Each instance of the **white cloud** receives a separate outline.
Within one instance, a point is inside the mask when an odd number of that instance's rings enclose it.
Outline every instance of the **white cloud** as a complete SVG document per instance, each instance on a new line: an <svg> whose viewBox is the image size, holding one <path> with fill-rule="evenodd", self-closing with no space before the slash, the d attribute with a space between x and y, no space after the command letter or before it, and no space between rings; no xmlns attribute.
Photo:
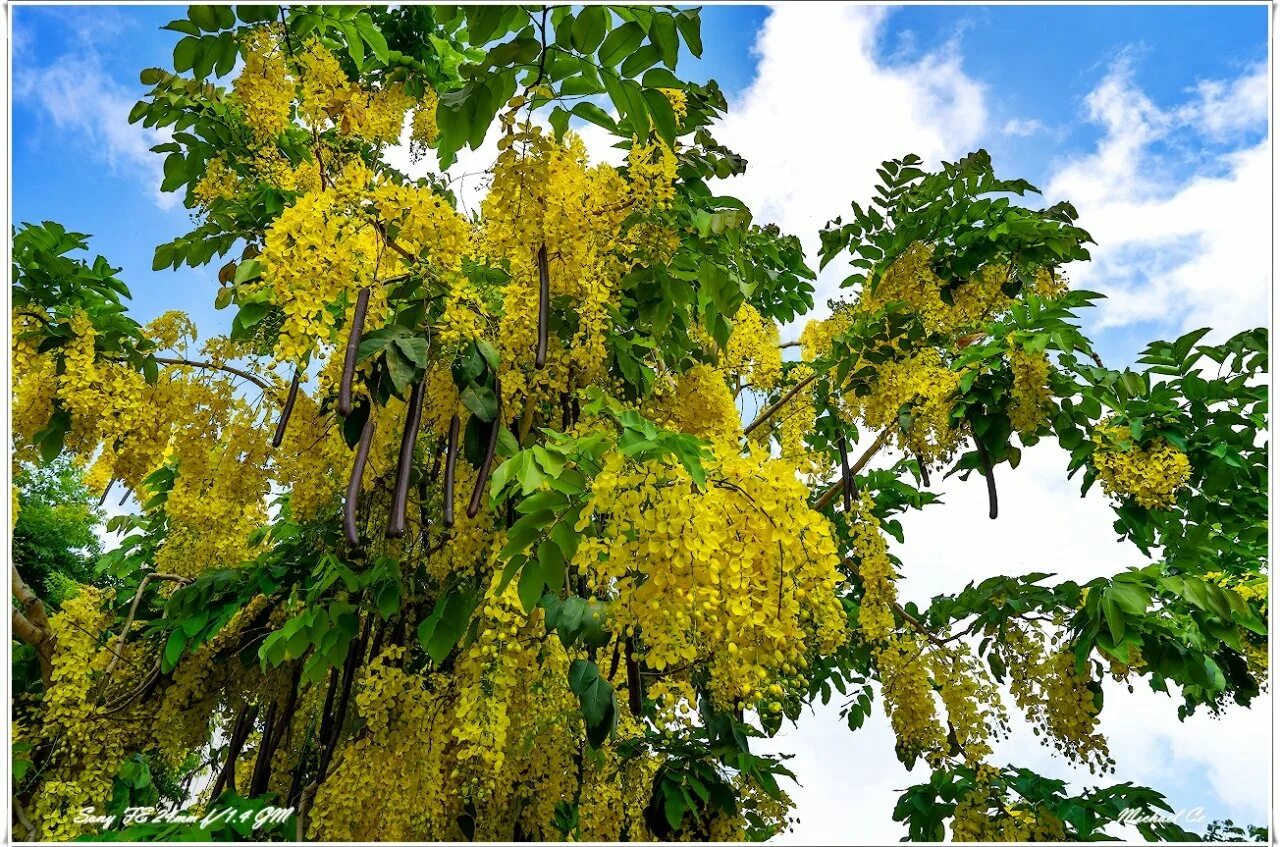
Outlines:
<svg viewBox="0 0 1280 847"><path fill-rule="evenodd" d="M1043 132L1047 129L1042 122L1036 119L1026 119L1014 118L1007 121L1003 129L1004 134L1019 137L1029 137Z"/></svg>
<svg viewBox="0 0 1280 847"><path fill-rule="evenodd" d="M86 34L82 32L73 49L46 66L25 65L14 68L14 101L37 108L49 122L59 144L72 143L109 167L114 174L136 178L150 191L161 208L172 208L180 202L180 194L160 192L163 157L150 151L150 147L167 139L168 134L128 123L128 114L139 97L109 76Z"/></svg>
<svg viewBox="0 0 1280 847"><path fill-rule="evenodd" d="M1268 77L1265 63L1260 63L1235 80L1206 80L1199 83L1196 90L1198 98L1183 109L1183 119L1194 125L1207 137L1216 141L1227 140L1243 132L1265 129L1268 104Z"/></svg>
<svg viewBox="0 0 1280 847"><path fill-rule="evenodd" d="M1045 195L1052 202L1066 198L1076 204L1083 225L1097 241L1090 264L1069 269L1075 283L1110 295L1097 312L1098 329L1149 320L1163 322L1173 332L1209 324L1224 334L1257 325L1268 310L1270 227L1270 157L1266 141L1192 163L1190 174L1180 179L1167 176L1178 165L1160 143L1176 133L1190 133L1199 144L1266 124L1266 81L1256 69L1231 82L1201 82L1196 97L1176 109L1160 109L1134 82L1127 62L1119 62L1086 100L1088 119L1105 129L1094 151L1066 161L1050 177Z"/></svg>
<svg viewBox="0 0 1280 847"><path fill-rule="evenodd" d="M877 57L888 9L831 3L786 3L774 7L757 38L758 76L730 108L716 137L748 160L747 174L726 184L723 190L746 201L760 222L772 222L801 238L811 257L817 254L817 233L828 220L847 212L851 201L870 197L876 179L875 168L884 160L915 152L931 164L969 152L987 126L985 88L964 72L955 44L947 44L908 64L884 65ZM848 265L838 260L828 267L819 280L814 317L826 316L825 300L839 295L839 281L848 274Z"/></svg>

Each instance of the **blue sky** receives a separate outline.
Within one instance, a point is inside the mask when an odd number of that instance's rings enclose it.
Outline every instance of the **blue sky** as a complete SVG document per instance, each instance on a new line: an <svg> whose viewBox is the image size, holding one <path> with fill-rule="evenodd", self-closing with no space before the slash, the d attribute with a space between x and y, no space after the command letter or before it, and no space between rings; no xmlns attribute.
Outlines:
<svg viewBox="0 0 1280 847"><path fill-rule="evenodd" d="M1109 365L1130 363L1145 341L1209 324L1226 334L1269 320L1271 210L1266 75L1268 10L1265 6L921 6L859 9L789 3L780 8L717 6L704 9L704 60L680 68L693 79L718 78L732 103L720 137L752 162L748 175L724 188L815 247L818 226L869 195L879 159L915 151L932 162L986 146L1003 174L1028 178L1046 191L1046 200L1072 199L1098 243L1093 264L1071 270L1072 280L1110 295L1087 325ZM152 249L191 227L187 211L157 193L160 158L145 149L159 140L125 125L124 117L141 92L138 70L167 63L177 34L159 30L181 7L17 7L13 12L12 204L14 221L53 219L94 236L90 246L124 269L140 319L177 307L191 312L206 336L227 328L228 316L209 307L216 269L150 272ZM1172 701L1141 693L1135 698L1108 698L1109 729L1120 766L1115 780L1133 779L1167 791L1178 806L1205 806L1208 817L1266 820L1268 703L1223 721L1176 723ZM919 774L859 770L858 760L891 761L885 727L873 725L852 738L822 711L788 737L806 787L797 790L804 839L897 838L888 816L895 790L918 780ZM1062 516L1058 527L1034 537L1005 538L987 554L1002 568L1038 569L1047 560L1059 573L1084 578L1135 564L1131 552L1117 554L1106 507L1060 482L1061 459L1047 449L1025 463L1010 501ZM956 535L922 517L901 556L922 565L906 578L923 599L975 575L942 541ZM1015 741L1009 753L1066 779L1089 779L1043 756L1032 740ZM820 301L838 294L839 266L820 277ZM948 500L965 521L966 490ZM1041 557L1026 568L1029 548Z"/></svg>

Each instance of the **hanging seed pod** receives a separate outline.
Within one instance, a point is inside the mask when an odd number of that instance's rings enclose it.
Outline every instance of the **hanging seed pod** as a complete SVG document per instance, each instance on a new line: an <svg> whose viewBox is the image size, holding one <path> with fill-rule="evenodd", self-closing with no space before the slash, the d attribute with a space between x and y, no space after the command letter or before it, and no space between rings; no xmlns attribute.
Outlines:
<svg viewBox="0 0 1280 847"><path fill-rule="evenodd" d="M843 432L838 435L837 444L841 461L844 505L846 513L853 513L853 499L854 493L852 476L849 465L846 438Z"/></svg>
<svg viewBox="0 0 1280 847"><path fill-rule="evenodd" d="M370 289L364 286L358 293L346 346L337 407L338 413L344 418L350 416L352 409L352 388L360 343L362 338L364 322L370 297Z"/></svg>
<svg viewBox="0 0 1280 847"><path fill-rule="evenodd" d="M539 249L537 256L539 279L539 296L537 326L538 334L535 367L539 369L543 368L546 360L548 344L549 294L549 272L547 251L544 243Z"/></svg>
<svg viewBox="0 0 1280 847"><path fill-rule="evenodd" d="M425 393L423 380L414 384L409 400L408 409L400 451L394 490L391 506L391 514L386 534L387 538L399 538L404 536L406 529L406 515L408 490L414 450L420 423Z"/></svg>
<svg viewBox="0 0 1280 847"><path fill-rule="evenodd" d="M986 447L976 436L974 441L982 466L985 477L989 503L989 518L995 520L998 516L998 500L991 459Z"/></svg>
<svg viewBox="0 0 1280 847"><path fill-rule="evenodd" d="M467 510L467 518L473 518L478 514L494 461L499 432L501 428L501 407L499 403L498 411L489 426L489 430L485 453L470 500Z"/></svg>
<svg viewBox="0 0 1280 847"><path fill-rule="evenodd" d="M456 413L451 417L448 441L448 449L445 462L443 502L443 522L446 527L452 527L454 520L454 488L460 426L460 417Z"/></svg>
<svg viewBox="0 0 1280 847"><path fill-rule="evenodd" d="M353 549L359 546L358 515L358 498L362 483L362 479L370 448L373 432L373 419L371 413L362 429L345 497L343 519L344 531L347 542Z"/></svg>
<svg viewBox="0 0 1280 847"><path fill-rule="evenodd" d="M917 461L921 477L921 481L924 487L928 488L931 484L929 471L926 462L919 456L917 456Z"/></svg>
<svg viewBox="0 0 1280 847"><path fill-rule="evenodd" d="M271 444L272 448L280 448L297 398L300 384L301 369L296 367L277 426Z"/></svg>

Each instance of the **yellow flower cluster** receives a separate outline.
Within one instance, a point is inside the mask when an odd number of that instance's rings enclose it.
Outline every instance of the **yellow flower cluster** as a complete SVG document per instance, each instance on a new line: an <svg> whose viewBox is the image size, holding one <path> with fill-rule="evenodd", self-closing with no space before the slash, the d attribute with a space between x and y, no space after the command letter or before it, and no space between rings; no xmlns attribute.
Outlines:
<svg viewBox="0 0 1280 847"><path fill-rule="evenodd" d="M374 830L404 840L463 840L462 819L471 815L475 841L556 840L555 808L560 799L578 796L583 836L604 840L651 838L643 818L658 761L653 756L624 760L607 747L597 756L586 756L578 703L567 684L570 655L556 638L544 639L540 612L528 617L520 610L513 587L497 596L492 588L476 615L476 639L460 647L453 674L415 674L404 670L404 647L390 646L368 664L357 683L356 705L366 729L337 753L331 774L317 793L308 834L320 839L349 839ZM637 735L638 724L622 714L617 731L620 739ZM371 769L380 775L381 789L372 797L366 789Z"/></svg>
<svg viewBox="0 0 1280 847"><path fill-rule="evenodd" d="M719 365L723 371L741 380L743 384L757 390L766 391L776 386L781 376L781 356L778 327L774 322L765 318L750 304L744 303L732 320L732 333Z"/></svg>
<svg viewBox="0 0 1280 847"><path fill-rule="evenodd" d="M668 88L660 89L660 91L670 104L678 126L682 123L687 115L688 109L686 92L682 89Z"/></svg>
<svg viewBox="0 0 1280 847"><path fill-rule="evenodd" d="M952 425L951 412L959 390L960 374L947 367L936 348L921 348L903 357L892 359L878 366L868 395L858 396L846 391L845 399L848 409L872 428L890 432L891 442L927 463L945 462L956 450L963 435L960 429ZM910 427L903 432L901 412L905 405L909 409Z"/></svg>
<svg viewBox="0 0 1280 847"><path fill-rule="evenodd" d="M627 174L631 198L636 208L647 211L663 209L670 205L675 195L675 180L677 164L675 153L661 140L655 138L646 142L634 140L627 157Z"/></svg>
<svg viewBox="0 0 1280 847"><path fill-rule="evenodd" d="M294 91L284 53L284 46L274 27L266 26L252 29L240 46L245 64L233 83L233 94L243 110L245 122L259 142L276 138L290 126Z"/></svg>
<svg viewBox="0 0 1280 847"><path fill-rule="evenodd" d="M1012 403L1009 412L1011 424L1016 432L1025 435L1035 433L1047 420L1051 399L1048 382L1050 369L1048 357L1043 353L1030 353L1018 348L1011 348L1007 354L1014 378Z"/></svg>
<svg viewBox="0 0 1280 847"><path fill-rule="evenodd" d="M319 190L321 184L319 164L315 159L304 159L295 167L276 145L265 145L258 150L253 158L248 162L249 169L254 178L285 191L295 191L301 193Z"/></svg>
<svg viewBox="0 0 1280 847"><path fill-rule="evenodd" d="M831 527L825 518L807 508L805 488L789 464L759 455L742 456L718 447L706 490L698 490L682 466L655 462L636 464L610 453L592 488L592 495L579 521L578 532L596 517L602 528L602 538L583 541L572 564L593 590L614 597L610 625L618 637L634 636L644 663L656 671L686 671L696 666L706 667L711 695L722 704L741 704L776 695L805 667L814 650L829 650L846 638L844 613L834 593L840 578Z"/></svg>
<svg viewBox="0 0 1280 847"><path fill-rule="evenodd" d="M351 94L346 75L335 57L317 38L313 37L307 40L292 58L298 75L297 93L299 117L313 128L322 129L330 118L341 113L349 101Z"/></svg>
<svg viewBox="0 0 1280 847"><path fill-rule="evenodd" d="M160 349L173 349L188 342L194 342L197 338L197 329L194 323L186 313L175 310L171 310L162 314L144 327L144 334L154 340Z"/></svg>
<svg viewBox="0 0 1280 847"><path fill-rule="evenodd" d="M850 524L851 545L857 556L857 571L863 585L863 594L859 615L859 627L865 640L874 644L886 640L894 630L893 607L897 597L895 583L896 577L879 520L873 513L874 501L869 493L863 491L856 505L857 511Z"/></svg>
<svg viewBox="0 0 1280 847"><path fill-rule="evenodd" d="M723 442L736 442L741 434L741 416L735 403L733 394L720 370L704 364L697 364L674 379L674 386L654 397L649 411L655 421L676 430Z"/></svg>
<svg viewBox="0 0 1280 847"><path fill-rule="evenodd" d="M413 114L411 129L411 145L419 155L426 148L434 146L439 137L439 130L436 119L439 101L438 95L434 89L428 88L423 96L418 102Z"/></svg>
<svg viewBox="0 0 1280 847"><path fill-rule="evenodd" d="M944 757L946 749L946 732L939 721L930 676L930 663L925 654L927 646L922 638L906 633L892 635L874 647L874 655L879 672L886 713L896 737L898 749L912 756L923 755L932 762Z"/></svg>
<svg viewBox="0 0 1280 847"><path fill-rule="evenodd" d="M615 168L589 164L582 140L570 133L561 145L537 126L525 127L502 138L492 184L482 205L480 253L488 264L506 267L510 277L500 290L502 305L496 341L502 364L503 407L516 415L531 401L557 401L560 394L606 380L610 355L607 345L611 305L617 301L619 281L628 266L618 244L620 227L630 211L626 184ZM549 335L545 368L535 368L540 276L538 254L544 248L552 303L565 302L578 324L566 344L554 330Z"/></svg>
<svg viewBox="0 0 1280 847"><path fill-rule="evenodd" d="M806 438L813 432L816 422L817 409L814 403L812 391L801 389L779 411L776 416L781 458L793 463L799 472L809 475L818 474L824 470L824 462L821 454L811 451L806 444ZM796 365L789 370L785 383L779 387L784 394L814 374L808 365Z"/></svg>
<svg viewBox="0 0 1280 847"><path fill-rule="evenodd" d="M949 650L934 649L929 652L930 669L947 713L948 724L966 764L976 766L993 752L991 742L994 735L1007 731L1007 715L997 687L982 664L972 653L968 645L961 643Z"/></svg>
<svg viewBox="0 0 1280 847"><path fill-rule="evenodd" d="M1163 509L1172 507L1176 502L1177 493L1189 482L1192 468L1187 456L1162 438L1155 438L1146 447L1140 447L1134 443L1128 427L1104 424L1095 429L1093 437L1095 448L1093 463L1105 491L1116 498L1133 497L1138 504L1147 509Z"/></svg>
<svg viewBox="0 0 1280 847"><path fill-rule="evenodd" d="M208 740L210 722L219 705L233 688L233 675L241 668L238 661L227 662L222 653L240 641L249 625L267 609L269 601L265 595L257 595L231 618L213 638L190 655L184 656L174 669L160 699L150 729L152 740L163 762L174 766Z"/></svg>
<svg viewBox="0 0 1280 847"><path fill-rule="evenodd" d="M220 199L232 199L238 194L240 185L240 175L229 164L225 155L220 153L207 162L205 174L193 188L193 196L197 203L207 209Z"/></svg>
<svg viewBox="0 0 1280 847"><path fill-rule="evenodd" d="M320 346L336 344L338 323L348 314L360 288L371 287L374 292L366 319L366 331L377 327L386 316L385 293L377 283L396 273L401 258L386 244L380 227L396 226L398 246L413 256L425 251L426 268L437 273L456 271L470 242L467 223L430 189L385 183L369 188L372 175L362 163L354 162L343 169L331 188L306 194L285 210L267 231L265 247L260 259L264 267L263 280L254 287L264 289L285 313L274 352L279 360L304 361Z"/></svg>
<svg viewBox="0 0 1280 847"><path fill-rule="evenodd" d="M988 265L973 278L965 281L952 290L950 305L942 299L943 280L932 270L932 248L917 242L886 268L873 291L864 291L854 305L856 311L864 313L875 312L894 300L904 303L909 311L917 315L929 332L953 335L980 328L992 318L1013 303L1000 289L1011 273L1006 266Z"/></svg>
<svg viewBox="0 0 1280 847"><path fill-rule="evenodd" d="M989 788L974 788L965 794L956 805L952 825L952 840L956 842L1064 842L1067 836L1063 821L1044 809L1027 807L1023 804L1007 807L995 800Z"/></svg>
<svg viewBox="0 0 1280 847"><path fill-rule="evenodd" d="M811 320L806 323L800 338L803 360L811 362L829 353L834 339L848 331L856 314L854 309L847 304L839 304L828 318L820 320Z"/></svg>
<svg viewBox="0 0 1280 847"><path fill-rule="evenodd" d="M353 93L343 113L342 128L344 134L355 135L376 143L387 144L398 142L404 127L406 114L414 104L414 100L405 91L403 84L393 83L372 91L357 91Z"/></svg>
<svg viewBox="0 0 1280 847"><path fill-rule="evenodd" d="M460 274L445 296L444 309L439 325L439 343L446 348L452 348L484 337L491 319L486 306L477 288Z"/></svg>
<svg viewBox="0 0 1280 847"><path fill-rule="evenodd" d="M1037 629L1010 624L1004 630L1005 640L995 644L1009 670L1011 692L1017 705L1033 724L1035 732L1046 746L1052 746L1066 757L1087 765L1091 772L1105 771L1115 765L1110 758L1106 741L1097 731L1098 711L1091 688L1092 676L1088 669L1078 671L1074 652L1045 643L1044 636Z"/></svg>
<svg viewBox="0 0 1280 847"><path fill-rule="evenodd" d="M110 686L104 690L99 682L117 647L115 640L100 648L96 635L105 631L111 619L103 605L110 597L97 589L84 585L74 596L64 599L61 610L50 618L50 627L56 642L50 688L44 692L40 740L48 745L49 767L35 798L33 819L42 840L69 840L86 833L86 825L76 821L85 806L103 807L111 797L113 777L128 753L145 745L151 706L144 700L136 701L110 714L99 702L110 702L139 683L149 668L141 647L133 643L124 648Z"/></svg>

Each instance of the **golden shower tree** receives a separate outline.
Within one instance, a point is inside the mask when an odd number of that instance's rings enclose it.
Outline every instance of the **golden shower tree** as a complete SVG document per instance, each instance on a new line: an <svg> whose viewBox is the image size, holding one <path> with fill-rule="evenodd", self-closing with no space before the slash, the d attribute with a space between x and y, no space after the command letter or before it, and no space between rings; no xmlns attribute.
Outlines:
<svg viewBox="0 0 1280 847"><path fill-rule="evenodd" d="M675 75L679 57L701 55L698 11L665 7L194 6L176 22L173 68L141 71L150 91L129 119L166 131L163 189L183 193L195 228L155 250L155 269L221 265L208 295L235 315L229 335L201 340L188 317L172 311L143 327L128 316L117 270L59 224L23 225L13 234L13 453L19 463L73 457L94 489L130 492L137 511L110 523L124 541L100 561L101 580L47 605L13 568L15 822L20 836L58 840L98 832L81 814L148 804L222 814L210 829L179 821L109 827L100 837L159 839L270 836L333 840L763 839L790 825L785 761L751 749L813 701L840 697L852 731L882 702L904 763L930 775L904 794L895 815L916 839L1088 839L1124 813L1166 808L1158 792L1127 784L1081 792L996 759L993 743L1019 713L1065 758L1105 771L1112 763L1098 724L1105 675L1180 693L1183 712L1249 702L1266 676L1266 331L1206 346L1203 331L1148 347L1140 371L1107 369L1075 322L1097 295L1068 287L1061 266L1089 258L1072 206L1019 206L1032 185L997 178L984 151L929 172L916 156L884 163L876 196L821 232L822 264L843 256L853 270L826 319L807 322L798 343L780 344L779 330L813 308L813 277L797 238L760 224L720 185L747 165L712 137L723 94ZM931 475L976 476L997 519L999 481L1042 438L1058 441L1087 488L1098 481L1114 502L1117 534L1134 544L1134 569L1083 584L1000 574L920 608L896 600L898 514L935 505ZM461 209L444 175L413 179L386 163L393 144L446 168L487 139L498 139L481 208ZM571 119L604 128L626 153L621 167L591 162ZM295 812L255 830L251 814L273 805ZM956 554L978 558L990 536L975 529ZM1142 823L1147 837L1179 836L1174 824Z"/></svg>

